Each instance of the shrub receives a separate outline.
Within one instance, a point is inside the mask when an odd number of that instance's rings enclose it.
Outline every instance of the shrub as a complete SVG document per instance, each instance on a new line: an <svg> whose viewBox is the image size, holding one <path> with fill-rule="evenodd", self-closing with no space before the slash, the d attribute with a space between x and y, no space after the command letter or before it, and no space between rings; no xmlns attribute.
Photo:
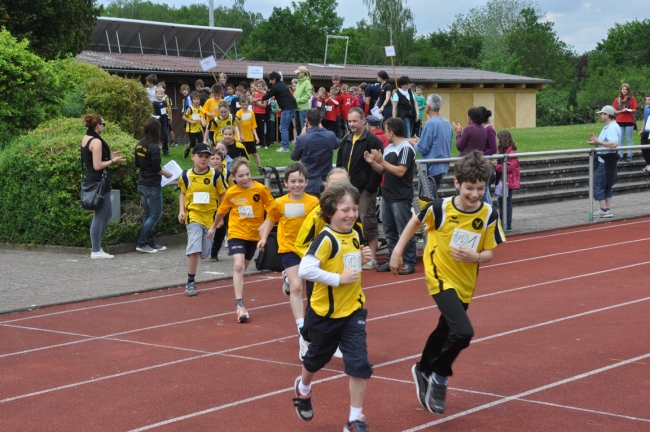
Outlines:
<svg viewBox="0 0 650 432"><path fill-rule="evenodd" d="M13 141L0 155L0 170L6 180L0 191L0 214L4 215L0 223L0 242L78 246L90 246L89 229L93 213L82 209L80 203L80 142L86 130L81 119L56 119L45 123L32 132ZM135 242L141 228L142 212L137 186L137 175L133 161L133 152L136 141L113 123L108 123L102 135L113 151L121 150L127 161L112 168L112 188L121 190L122 216L119 222L110 224L104 239L104 245ZM178 190L167 186L163 192L163 217L156 227L155 236L179 233L183 227L177 223Z"/></svg>
<svg viewBox="0 0 650 432"><path fill-rule="evenodd" d="M68 59L56 60L50 62L53 67L57 72L60 83L62 100L61 105L61 115L65 117L74 118L78 118L85 114L87 109L84 99L84 85L93 78L106 80L111 75L99 67L78 61L73 58L66 58Z"/></svg>
<svg viewBox="0 0 650 432"><path fill-rule="evenodd" d="M59 85L57 75L52 66L28 50L28 41L19 42L6 30L0 29L0 95L0 148L6 146L12 137L24 131L32 129L47 119L53 118L58 115L60 96Z"/></svg>
<svg viewBox="0 0 650 432"><path fill-rule="evenodd" d="M153 107L144 87L137 80L112 75L106 77L90 79L84 86L84 97L88 112L97 112L105 119L118 125L124 131L136 138L141 136L144 123L152 115Z"/></svg>

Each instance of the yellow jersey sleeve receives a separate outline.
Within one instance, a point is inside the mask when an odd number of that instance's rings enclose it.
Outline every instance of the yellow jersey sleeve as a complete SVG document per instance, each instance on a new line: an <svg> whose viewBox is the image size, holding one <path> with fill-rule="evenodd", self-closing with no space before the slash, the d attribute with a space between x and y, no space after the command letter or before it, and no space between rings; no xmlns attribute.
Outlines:
<svg viewBox="0 0 650 432"><path fill-rule="evenodd" d="M302 223L295 242L295 252L302 258L307 252L311 243L315 238L323 229L325 226L324 220L317 215L321 210L318 204L307 216Z"/></svg>

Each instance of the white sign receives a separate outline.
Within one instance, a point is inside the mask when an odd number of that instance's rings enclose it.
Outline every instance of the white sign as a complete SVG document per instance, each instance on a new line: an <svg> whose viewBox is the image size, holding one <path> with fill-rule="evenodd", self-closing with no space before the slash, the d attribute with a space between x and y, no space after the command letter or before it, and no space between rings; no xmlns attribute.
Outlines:
<svg viewBox="0 0 650 432"><path fill-rule="evenodd" d="M396 55L394 46L385 46L385 52L387 57L392 57Z"/></svg>
<svg viewBox="0 0 650 432"><path fill-rule="evenodd" d="M263 67L261 66L247 66L247 78L262 79L263 77Z"/></svg>
<svg viewBox="0 0 650 432"><path fill-rule="evenodd" d="M200 60L201 68L202 66L203 71L206 71L217 67L217 63L213 55L208 57Z"/></svg>
<svg viewBox="0 0 650 432"><path fill-rule="evenodd" d="M166 164L163 168L171 173L172 173L172 177L168 179L162 175L161 184L161 188L177 180L181 175L183 170L173 159Z"/></svg>

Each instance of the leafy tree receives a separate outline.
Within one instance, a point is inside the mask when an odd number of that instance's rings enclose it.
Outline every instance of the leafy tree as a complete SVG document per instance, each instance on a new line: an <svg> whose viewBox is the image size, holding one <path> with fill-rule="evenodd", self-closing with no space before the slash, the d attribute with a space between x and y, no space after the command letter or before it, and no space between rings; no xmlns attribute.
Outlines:
<svg viewBox="0 0 650 432"><path fill-rule="evenodd" d="M4 18L4 26L11 34L19 40L29 40L29 49L45 59L63 58L69 54L77 55L91 41L96 19L102 13L102 6L96 6L96 0L4 0L0 5L0 16Z"/></svg>
<svg viewBox="0 0 650 432"><path fill-rule="evenodd" d="M234 4L231 8L227 8L221 5L214 9L214 25L220 27L240 28L243 32L240 36L237 41L238 50L241 50L246 44L248 38L254 28L264 22L264 18L261 13L250 12L245 10L245 0L234 0ZM190 5L193 6L200 6L198 5Z"/></svg>
<svg viewBox="0 0 650 432"><path fill-rule="evenodd" d="M362 0L368 9L370 20L370 27L373 34L374 43L369 48L375 58L373 64L390 64L390 60L385 55L383 48L386 44L395 46L396 55L393 61L404 66L414 59L414 53L413 48L416 31L412 13L409 7L401 0Z"/></svg>
<svg viewBox="0 0 650 432"><path fill-rule="evenodd" d="M595 50L590 57L590 68L603 69L612 66L622 66L645 65L650 64L650 47L647 43L650 38L650 20L646 19L642 21L634 20L622 24L616 23L613 28L610 28L607 33L607 38L598 44Z"/></svg>
<svg viewBox="0 0 650 432"><path fill-rule="evenodd" d="M445 67L464 67L479 68L481 64L479 59L483 46L482 38L478 35L461 33L454 26L445 31L441 30L419 37L415 41L415 51L417 58L410 64L416 66Z"/></svg>

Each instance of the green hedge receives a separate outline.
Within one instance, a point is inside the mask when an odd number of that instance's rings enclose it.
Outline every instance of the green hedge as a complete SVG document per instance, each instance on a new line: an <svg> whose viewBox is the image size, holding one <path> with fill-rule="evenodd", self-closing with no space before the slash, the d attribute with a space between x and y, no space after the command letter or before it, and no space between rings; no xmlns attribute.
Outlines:
<svg viewBox="0 0 650 432"><path fill-rule="evenodd" d="M0 191L0 242L78 246L90 247L89 229L93 213L82 209L79 200L80 174L80 143L86 129L81 119L56 119L45 123L32 132L13 141L10 146L0 152L0 171L6 180ZM112 168L112 188L121 190L122 216L121 221L109 225L104 241L105 245L136 242L141 227L142 211L137 186L137 174L133 162L133 151L136 141L113 123L108 123L102 135L113 151L121 150L128 161ZM163 190L163 217L157 226L154 234L158 236L181 232L184 228L177 222L178 202L178 189L166 186Z"/></svg>

